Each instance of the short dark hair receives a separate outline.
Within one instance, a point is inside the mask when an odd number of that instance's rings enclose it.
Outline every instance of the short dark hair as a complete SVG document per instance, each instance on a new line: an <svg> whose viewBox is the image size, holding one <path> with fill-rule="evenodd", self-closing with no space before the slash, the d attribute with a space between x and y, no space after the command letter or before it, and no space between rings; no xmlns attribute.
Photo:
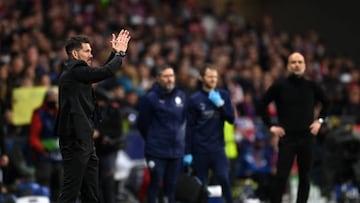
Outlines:
<svg viewBox="0 0 360 203"><path fill-rule="evenodd" d="M164 65L160 65L160 66L156 68L155 72L156 76L160 76L164 70L169 68L174 70L174 69L171 65L167 64L162 64Z"/></svg>
<svg viewBox="0 0 360 203"><path fill-rule="evenodd" d="M206 64L201 68L199 72L201 77L204 77L205 73L207 69L214 70L218 71L217 70L217 67L212 64L206 63L208 64Z"/></svg>
<svg viewBox="0 0 360 203"><path fill-rule="evenodd" d="M81 35L76 35L78 36L74 36L67 40L65 47L66 52L68 56L70 56L72 51L75 50L81 49L82 47L82 43L89 43L90 45L90 39L88 37Z"/></svg>

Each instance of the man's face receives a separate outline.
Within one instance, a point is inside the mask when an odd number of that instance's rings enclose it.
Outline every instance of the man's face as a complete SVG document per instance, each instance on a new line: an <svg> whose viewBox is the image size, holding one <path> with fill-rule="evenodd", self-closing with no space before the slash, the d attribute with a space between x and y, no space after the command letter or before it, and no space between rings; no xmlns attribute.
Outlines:
<svg viewBox="0 0 360 203"><path fill-rule="evenodd" d="M290 55L288 59L288 63L287 67L290 74L294 74L295 75L300 76L304 75L306 67L304 58L301 54L297 53L293 53L295 54Z"/></svg>
<svg viewBox="0 0 360 203"><path fill-rule="evenodd" d="M203 87L206 89L211 90L216 88L218 80L218 74L217 70L210 69L206 69L205 72L204 76L202 77Z"/></svg>
<svg viewBox="0 0 360 203"><path fill-rule="evenodd" d="M74 58L78 60L82 60L86 62L90 67L91 65L93 56L91 52L91 47L89 43L82 43L82 48L77 50L74 50L72 53Z"/></svg>
<svg viewBox="0 0 360 203"><path fill-rule="evenodd" d="M51 109L55 109L57 107L58 101L58 96L57 92L51 92L53 93L49 93L47 96L46 101L46 105Z"/></svg>
<svg viewBox="0 0 360 203"><path fill-rule="evenodd" d="M172 68L167 68L163 70L158 77L158 82L165 90L169 92L173 90L175 86L175 76L174 72Z"/></svg>

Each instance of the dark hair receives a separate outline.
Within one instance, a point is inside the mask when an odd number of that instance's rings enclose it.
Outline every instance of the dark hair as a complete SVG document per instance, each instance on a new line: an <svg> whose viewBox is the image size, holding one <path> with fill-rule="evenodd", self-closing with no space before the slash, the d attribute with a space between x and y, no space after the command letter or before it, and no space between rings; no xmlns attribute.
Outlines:
<svg viewBox="0 0 360 203"><path fill-rule="evenodd" d="M160 76L162 72L166 69L171 68L169 69L173 69L174 68L170 65L168 64L164 64L160 66L155 69L155 72L156 76Z"/></svg>
<svg viewBox="0 0 360 203"><path fill-rule="evenodd" d="M51 96L49 95L58 94L58 92L56 88L50 87L45 93L43 100L44 104L47 100L48 102L48 98Z"/></svg>
<svg viewBox="0 0 360 203"><path fill-rule="evenodd" d="M204 77L206 70L208 69L217 71L217 67L211 64L207 64L209 63L206 64L201 68L199 72L201 77Z"/></svg>
<svg viewBox="0 0 360 203"><path fill-rule="evenodd" d="M82 47L82 43L89 43L90 45L90 41L88 37L80 35L78 35L70 38L66 43L65 47L67 55L70 56L72 51L75 50L81 49Z"/></svg>

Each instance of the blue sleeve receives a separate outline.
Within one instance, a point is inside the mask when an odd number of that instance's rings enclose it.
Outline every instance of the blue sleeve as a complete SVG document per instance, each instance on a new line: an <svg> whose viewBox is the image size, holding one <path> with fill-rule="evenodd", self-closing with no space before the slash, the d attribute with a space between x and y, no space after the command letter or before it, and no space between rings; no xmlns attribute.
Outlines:
<svg viewBox="0 0 360 203"><path fill-rule="evenodd" d="M146 137L148 129L151 123L152 107L151 103L148 97L146 95L140 99L139 104L139 112L137 120L137 126L140 132L143 137Z"/></svg>

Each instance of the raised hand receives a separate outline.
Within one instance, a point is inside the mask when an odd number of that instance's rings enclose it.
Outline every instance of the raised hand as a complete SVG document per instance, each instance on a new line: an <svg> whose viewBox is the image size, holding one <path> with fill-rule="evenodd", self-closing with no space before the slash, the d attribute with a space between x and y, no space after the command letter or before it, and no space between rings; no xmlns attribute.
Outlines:
<svg viewBox="0 0 360 203"><path fill-rule="evenodd" d="M111 41L112 47L116 52L120 52L121 51L126 52L127 50L129 41L131 38L129 31L127 30L122 29L119 33L118 35L112 34L112 39Z"/></svg>

